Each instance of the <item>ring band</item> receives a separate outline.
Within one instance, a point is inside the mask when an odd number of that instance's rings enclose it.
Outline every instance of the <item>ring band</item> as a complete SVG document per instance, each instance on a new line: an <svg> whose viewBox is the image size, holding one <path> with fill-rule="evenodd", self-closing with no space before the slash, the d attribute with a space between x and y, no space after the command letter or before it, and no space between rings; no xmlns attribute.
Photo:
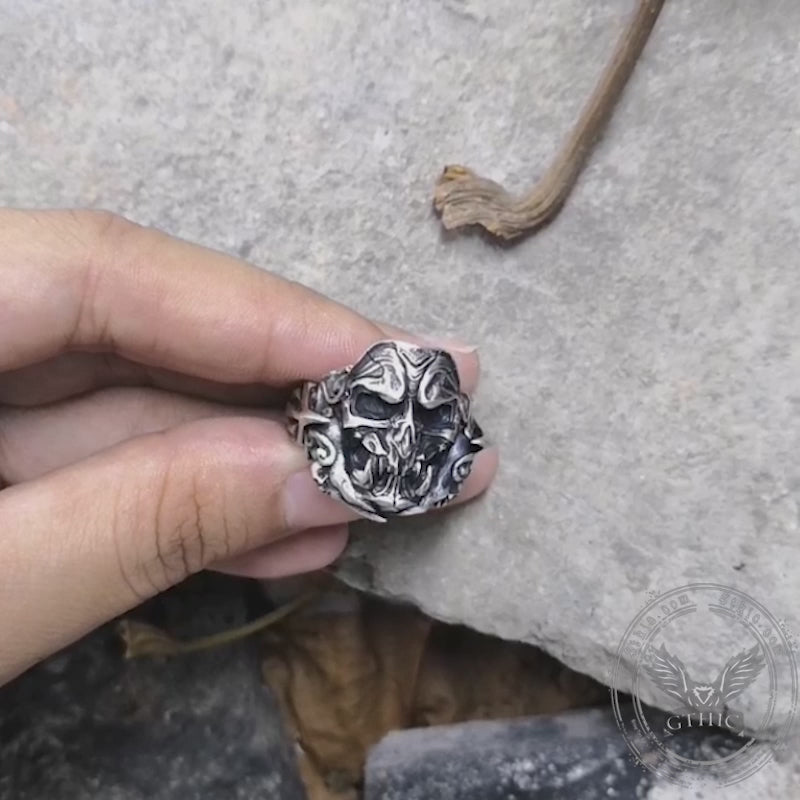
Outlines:
<svg viewBox="0 0 800 800"><path fill-rule="evenodd" d="M373 345L355 365L331 372L321 381L306 381L292 393L287 409L289 434L303 447L312 463L312 476L322 491L350 505L362 515L375 520L421 513L452 501L469 474L475 454L485 447L482 431L470 414L470 398L461 391L457 367L451 355L443 350L394 341L384 341Z"/></svg>

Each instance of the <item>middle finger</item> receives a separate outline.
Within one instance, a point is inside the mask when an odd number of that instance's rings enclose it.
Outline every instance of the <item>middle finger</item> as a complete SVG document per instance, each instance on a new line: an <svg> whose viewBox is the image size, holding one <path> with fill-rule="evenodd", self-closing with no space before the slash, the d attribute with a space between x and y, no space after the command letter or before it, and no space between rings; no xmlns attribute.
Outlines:
<svg viewBox="0 0 800 800"><path fill-rule="evenodd" d="M224 383L183 374L170 370L142 364L112 353L74 351L57 355L47 360L0 374L0 404L16 406L33 406L60 401L89 392L116 386L139 386L156 388L223 403L257 406L271 405L283 407L289 391L260 384L242 384ZM378 327L389 338L448 349L456 362L463 392L472 393L477 385L479 368L477 355L473 349L416 336L391 325L378 323Z"/></svg>
<svg viewBox="0 0 800 800"><path fill-rule="evenodd" d="M155 389L143 388L111 388L69 400L35 408L0 408L0 474L8 485L36 478L51 470L65 466L133 437L166 429L189 421L220 416L257 416L282 421L284 415L276 410L261 408L245 408L207 401Z"/></svg>

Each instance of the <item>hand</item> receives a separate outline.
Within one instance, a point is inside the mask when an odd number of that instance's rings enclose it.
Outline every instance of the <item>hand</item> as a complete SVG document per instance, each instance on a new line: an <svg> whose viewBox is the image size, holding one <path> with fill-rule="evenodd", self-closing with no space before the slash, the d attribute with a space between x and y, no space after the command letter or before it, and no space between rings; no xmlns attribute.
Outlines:
<svg viewBox="0 0 800 800"><path fill-rule="evenodd" d="M0 684L98 625L205 567L213 567L240 574L269 577L321 568L336 558L345 546L351 510L317 490L302 451L288 439L280 406L287 386L354 362L372 342L389 337L421 340L373 322L309 290L221 254L174 239L103 212L32 212L0 210L0 473L5 487L0 494ZM486 487L496 467L496 452L482 451L459 499L468 499ZM452 349L466 392L474 389L479 365L473 351Z"/></svg>

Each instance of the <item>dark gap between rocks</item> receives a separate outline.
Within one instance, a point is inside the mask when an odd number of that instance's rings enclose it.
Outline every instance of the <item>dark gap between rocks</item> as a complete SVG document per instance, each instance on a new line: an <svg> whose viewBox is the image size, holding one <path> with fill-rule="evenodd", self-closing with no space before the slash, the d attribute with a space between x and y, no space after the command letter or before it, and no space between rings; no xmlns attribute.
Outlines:
<svg viewBox="0 0 800 800"><path fill-rule="evenodd" d="M327 589L319 601L262 634L211 650L175 657L126 660L114 624L107 625L0 689L0 799L19 800L190 800L194 798L279 798L283 800L451 800L591 798L601 786L621 797L646 796L653 781L631 758L610 714L608 690L535 648L432 621L410 607L396 605L342 588ZM182 638L193 638L241 624L271 609L260 585L209 573L196 577L139 608L134 616ZM286 584L272 587L284 602L298 588ZM720 733L703 737L705 747Z"/></svg>

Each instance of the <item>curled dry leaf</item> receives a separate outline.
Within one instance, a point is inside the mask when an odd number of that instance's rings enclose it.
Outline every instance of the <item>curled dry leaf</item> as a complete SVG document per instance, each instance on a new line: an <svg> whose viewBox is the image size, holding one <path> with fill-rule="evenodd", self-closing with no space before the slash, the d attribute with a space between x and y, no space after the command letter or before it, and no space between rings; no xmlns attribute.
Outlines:
<svg viewBox="0 0 800 800"><path fill-rule="evenodd" d="M391 730L447 724L478 719L499 719L550 713L609 701L607 690L587 677L574 672L535 647L483 635L464 627L435 622L412 607L394 604L340 586L327 594L325 602L288 618L265 633L264 679L275 692L287 727L297 743L300 769L310 800L356 800L368 751Z"/></svg>

